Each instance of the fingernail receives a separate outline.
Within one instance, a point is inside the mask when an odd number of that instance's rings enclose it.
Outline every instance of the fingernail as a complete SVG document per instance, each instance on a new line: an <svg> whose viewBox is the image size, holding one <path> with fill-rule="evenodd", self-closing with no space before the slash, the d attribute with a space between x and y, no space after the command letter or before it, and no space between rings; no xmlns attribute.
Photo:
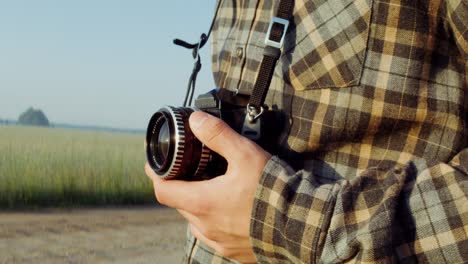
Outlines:
<svg viewBox="0 0 468 264"><path fill-rule="evenodd" d="M205 113L200 111L198 111L193 113L192 113L189 119L190 125L192 129L197 129L202 126L202 125L206 120L208 118L208 114Z"/></svg>

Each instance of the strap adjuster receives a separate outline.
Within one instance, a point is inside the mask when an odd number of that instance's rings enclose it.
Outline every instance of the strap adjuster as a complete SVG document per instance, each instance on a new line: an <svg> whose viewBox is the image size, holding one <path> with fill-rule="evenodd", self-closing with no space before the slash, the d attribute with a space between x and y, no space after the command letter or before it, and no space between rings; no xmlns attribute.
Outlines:
<svg viewBox="0 0 468 264"><path fill-rule="evenodd" d="M248 121L252 123L261 116L264 112L264 108L261 106L258 108L254 106L249 103L247 106L247 117Z"/></svg>
<svg viewBox="0 0 468 264"><path fill-rule="evenodd" d="M289 24L289 20L284 19L274 16L270 22L266 36L265 41L265 45L274 47L280 49L282 48L286 34ZM281 38L279 42L270 39L270 35L274 24L279 24L283 26L283 29Z"/></svg>

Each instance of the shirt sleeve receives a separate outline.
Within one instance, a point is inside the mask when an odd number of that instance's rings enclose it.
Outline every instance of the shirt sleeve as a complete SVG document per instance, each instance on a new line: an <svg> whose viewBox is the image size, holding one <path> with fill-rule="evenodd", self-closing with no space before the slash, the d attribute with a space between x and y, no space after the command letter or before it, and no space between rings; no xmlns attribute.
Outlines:
<svg viewBox="0 0 468 264"><path fill-rule="evenodd" d="M299 263L333 263L345 261L374 262L415 261L441 263L458 263L468 259L468 201L467 197L468 179L468 149L464 149L449 164L441 163L430 166L423 160L411 161L404 166L386 170L371 168L352 180L344 180L331 184L322 184L314 180L314 177L305 171L293 171L286 163L274 156L267 164L256 193L251 225L251 240L258 260L262 263L282 263L286 262Z"/></svg>

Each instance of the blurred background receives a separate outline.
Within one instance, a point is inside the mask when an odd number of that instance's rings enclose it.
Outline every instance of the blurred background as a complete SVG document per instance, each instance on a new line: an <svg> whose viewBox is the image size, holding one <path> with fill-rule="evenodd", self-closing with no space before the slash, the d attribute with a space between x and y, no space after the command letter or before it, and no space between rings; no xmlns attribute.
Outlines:
<svg viewBox="0 0 468 264"><path fill-rule="evenodd" d="M145 162L143 142L147 123L152 114L163 105L181 105L185 96L187 81L193 66L191 51L171 44L175 37L191 42L197 42L201 33L207 32L215 9L215 0L192 2L177 0L169 1L129 0L72 1L50 0L35 1L18 0L12 1L0 0L0 263L28 263L35 259L41 262L74 262L105 261L116 262L141 256L140 262L149 262L155 255L165 262L180 257L185 229L183 220L174 211L156 206L152 186L142 170ZM209 48L208 44L201 52L203 66L198 78L196 95L213 89ZM167 234L169 246L147 229L173 230L174 236ZM116 253L116 248L128 253L123 256ZM163 224L176 224L168 229ZM85 246L76 248L77 241ZM160 254L166 255L167 259L161 258Z"/></svg>
<svg viewBox="0 0 468 264"><path fill-rule="evenodd" d="M192 59L190 51L172 44L173 38L181 38L190 42L196 42L201 33L208 30L215 7L215 0L195 1L106 0L95 1L89 0L74 1L44 0L39 1L25 0L6 1L0 0L0 9L0 118L14 120L30 106L42 109L53 123L60 123L136 129L144 129L150 114L162 104L181 104L192 65ZM213 88L209 50L207 45L202 51L203 66L198 83L199 91Z"/></svg>

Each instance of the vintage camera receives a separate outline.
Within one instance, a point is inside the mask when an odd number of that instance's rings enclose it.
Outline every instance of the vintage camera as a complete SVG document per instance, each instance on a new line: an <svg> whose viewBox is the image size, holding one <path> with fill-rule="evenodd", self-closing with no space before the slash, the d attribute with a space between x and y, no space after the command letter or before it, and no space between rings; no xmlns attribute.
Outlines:
<svg viewBox="0 0 468 264"><path fill-rule="evenodd" d="M201 95L195 101L195 107L179 107L165 106L158 110L151 118L149 122L146 137L146 154L147 160L152 169L163 179L175 179L191 181L209 179L224 174L228 165L225 159L201 143L193 134L190 129L188 120L191 113L195 111L203 111L221 119L236 131L246 137L252 140L271 153L276 152L273 148L277 137L276 132L280 130L276 128L275 112L267 109L262 109L261 117L252 119L247 116L249 109L247 101L237 96L226 94L231 92L217 89ZM230 98L223 101L222 98Z"/></svg>

